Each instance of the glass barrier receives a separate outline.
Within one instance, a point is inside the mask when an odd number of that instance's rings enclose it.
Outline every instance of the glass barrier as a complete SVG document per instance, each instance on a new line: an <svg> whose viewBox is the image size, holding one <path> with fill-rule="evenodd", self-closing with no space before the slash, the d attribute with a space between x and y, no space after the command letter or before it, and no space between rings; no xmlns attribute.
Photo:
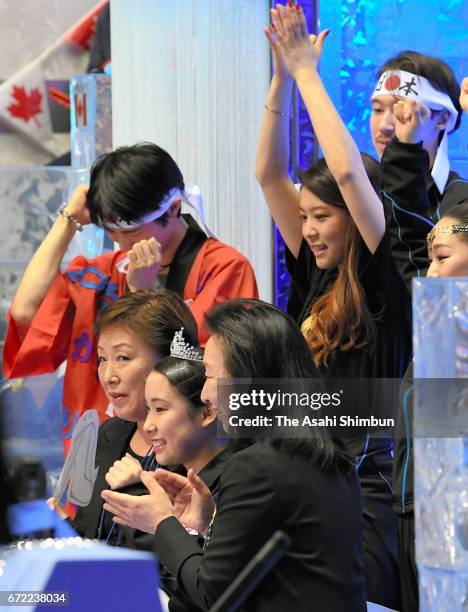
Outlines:
<svg viewBox="0 0 468 612"><path fill-rule="evenodd" d="M0 209L2 213L2 223L0 227L0 283L1 297L0 320L0 336L2 349L6 330L6 315L17 287L28 263L52 225L59 209L69 198L78 184L88 182L88 171L54 167L0 167ZM10 380L1 379L0 390L4 427L7 433L6 448L8 454L34 455L40 458L48 471L59 469L63 461L62 418L61 402L63 374L60 368L56 373L22 379ZM81 233L77 232L64 258L64 264L78 254L93 257L101 253L103 246L103 230L88 224Z"/></svg>
<svg viewBox="0 0 468 612"><path fill-rule="evenodd" d="M420 574L420 608L422 612L452 612L465 610L468 587L468 436L468 316L468 279L448 278L413 280L415 401L413 426L414 434L416 555ZM439 379L438 385L431 385L426 379ZM432 437L422 437L430 433Z"/></svg>

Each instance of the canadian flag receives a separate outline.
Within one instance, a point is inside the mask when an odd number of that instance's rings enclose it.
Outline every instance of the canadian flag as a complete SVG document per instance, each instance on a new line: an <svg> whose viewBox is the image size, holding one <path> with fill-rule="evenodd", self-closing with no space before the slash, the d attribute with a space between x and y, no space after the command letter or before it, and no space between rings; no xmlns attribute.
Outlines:
<svg viewBox="0 0 468 612"><path fill-rule="evenodd" d="M43 73L40 65L34 67L30 65L0 85L0 119L12 129L26 137L30 144L39 148L54 157L60 154L60 147L54 146L47 95Z"/></svg>
<svg viewBox="0 0 468 612"><path fill-rule="evenodd" d="M52 129L46 84L46 80L68 79L72 76L85 72L88 60L86 50L97 16L106 4L106 0L101 0L94 8L85 15L32 62L3 82L0 86L0 121L8 126L21 140L21 150L24 155L24 144L28 143L32 150L41 153L39 157L32 155L33 160L42 159L40 163L44 163L67 152L70 147L69 134L55 134ZM15 163L15 153L11 148L11 136L8 147L10 156L13 162L0 159L0 163ZM86 104L83 100L84 115L79 119L86 124ZM0 142L4 135L0 133Z"/></svg>

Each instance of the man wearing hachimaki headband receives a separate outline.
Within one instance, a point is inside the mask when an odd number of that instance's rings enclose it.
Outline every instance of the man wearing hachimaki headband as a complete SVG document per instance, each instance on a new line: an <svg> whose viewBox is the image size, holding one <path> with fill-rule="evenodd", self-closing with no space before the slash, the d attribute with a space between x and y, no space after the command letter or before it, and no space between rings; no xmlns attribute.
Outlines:
<svg viewBox="0 0 468 612"><path fill-rule="evenodd" d="M67 365L64 381L63 412L65 447L67 452L73 427L84 411L96 407L104 420L108 403L96 377L96 353L93 328L98 312L118 297L129 291L165 288L174 290L185 299L199 325L210 306L238 297L258 297L254 271L247 259L233 248L206 234L191 215L181 215L181 202L196 208L200 198L197 188L186 186L179 168L170 155L155 144L144 143L118 149L99 158L93 165L89 189L82 184L60 212L51 229L27 267L12 303L4 352L4 370L7 377L21 377L54 371L66 359ZM74 234L89 222L104 227L119 247L118 251L109 252L92 259L78 256L61 273L60 265Z"/></svg>
<svg viewBox="0 0 468 612"><path fill-rule="evenodd" d="M383 200L394 260L403 279L410 288L412 276L424 276L429 265L427 257L426 236L432 227L449 208L468 199L468 182L450 169L447 148L449 136L459 128L462 114L459 100L460 86L451 68L444 61L412 51L403 51L383 64L378 71L371 99L372 111L370 121L370 128L373 144L381 162ZM309 292L310 280L305 270L294 279L287 312L299 320L303 304ZM337 270L321 271L320 282L324 288L336 278Z"/></svg>
<svg viewBox="0 0 468 612"><path fill-rule="evenodd" d="M462 112L459 100L460 86L451 68L442 60L411 51L405 51L388 61L380 68L378 78L372 97L371 131L375 148L381 157L383 194L393 253L401 274L409 284L413 276L424 276L428 266L425 236L449 208L466 200L468 196L468 182L450 169L448 150L449 136L460 127ZM417 233L419 247L414 248L414 239ZM408 247L409 242L413 244L413 249Z"/></svg>
<svg viewBox="0 0 468 612"><path fill-rule="evenodd" d="M371 122L375 144L382 152L382 183L387 222L392 241L392 252L400 273L410 289L412 277L431 276L460 276L466 273L466 258L462 256L466 248L468 183L454 172L450 171L448 156L448 135L459 127L463 109L468 110L466 92L460 96L460 88L451 69L441 60L406 51L384 65L372 97L373 115ZM394 509L398 516L398 534L402 612L418 610L418 576L415 558L414 529L414 489L412 435L413 375L411 366L405 375L400 392L399 419L395 434L394 451L393 482Z"/></svg>

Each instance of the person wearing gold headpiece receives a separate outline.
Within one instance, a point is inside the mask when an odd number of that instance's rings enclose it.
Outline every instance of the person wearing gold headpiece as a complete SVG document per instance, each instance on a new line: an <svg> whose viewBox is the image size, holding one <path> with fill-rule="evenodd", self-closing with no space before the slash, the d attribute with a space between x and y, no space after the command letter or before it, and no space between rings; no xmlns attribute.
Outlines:
<svg viewBox="0 0 468 612"><path fill-rule="evenodd" d="M349 378L356 380L402 377L411 359L411 338L410 295L393 260L389 237L386 232L384 211L380 197L380 166L375 160L360 152L326 92L317 67L329 31L309 36L302 8L293 2L286 7L278 5L274 11L272 29L266 33L273 54L275 69L267 99L259 140L256 173L268 205L288 248L288 268L293 279L293 290L288 309L298 320L321 376L327 379ZM348 448L354 456L360 479L363 503L363 537L367 595L369 601L395 609L399 607L399 590L396 518L392 510L391 474L393 441L390 436L361 436L348 441ZM303 99L324 158L299 175L302 185L299 193L295 188L288 171L289 128L288 112L294 80ZM374 397L367 391L360 399L360 405L368 417L389 402L385 396Z"/></svg>
<svg viewBox="0 0 468 612"><path fill-rule="evenodd" d="M398 533L402 612L413 612L418 609L418 572L415 558L414 499L414 469L413 446L411 438L413 411L413 369L411 364L405 376L400 393L400 408L394 450L393 487L394 509L398 517ZM429 266L427 276L431 278L468 277L468 199L463 203L458 204L449 209L427 235L428 262Z"/></svg>
<svg viewBox="0 0 468 612"><path fill-rule="evenodd" d="M405 253L397 247L393 254L409 284L413 276L422 276L427 269L427 277L468 276L468 195L465 182L455 177L447 192L446 203L449 197L460 200L442 213L442 218L434 225L428 188L429 162L430 154L424 148L424 133L431 111L424 103L413 100L397 101L393 108L396 138L384 154L382 162L382 179L385 196L391 204L393 212L387 218L391 230L413 244L419 242L419 248ZM405 376L400 393L399 421L395 441L393 480L394 509L398 517L398 533L402 611L407 612L417 610L419 606L418 585L418 573L415 559L414 528L414 472L411 427L413 404L413 374L411 365ZM458 103L464 111L468 111L468 79L464 78Z"/></svg>

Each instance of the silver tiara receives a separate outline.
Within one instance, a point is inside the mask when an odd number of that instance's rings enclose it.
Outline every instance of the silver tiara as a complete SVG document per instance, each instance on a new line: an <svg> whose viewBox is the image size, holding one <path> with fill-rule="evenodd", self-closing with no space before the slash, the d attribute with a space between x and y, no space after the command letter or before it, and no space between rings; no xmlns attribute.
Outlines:
<svg viewBox="0 0 468 612"><path fill-rule="evenodd" d="M184 326L181 329L175 333L174 337L171 343L170 350L170 356L182 359L199 362L203 362L203 359L199 352L194 347L189 344L185 342L183 335Z"/></svg>

